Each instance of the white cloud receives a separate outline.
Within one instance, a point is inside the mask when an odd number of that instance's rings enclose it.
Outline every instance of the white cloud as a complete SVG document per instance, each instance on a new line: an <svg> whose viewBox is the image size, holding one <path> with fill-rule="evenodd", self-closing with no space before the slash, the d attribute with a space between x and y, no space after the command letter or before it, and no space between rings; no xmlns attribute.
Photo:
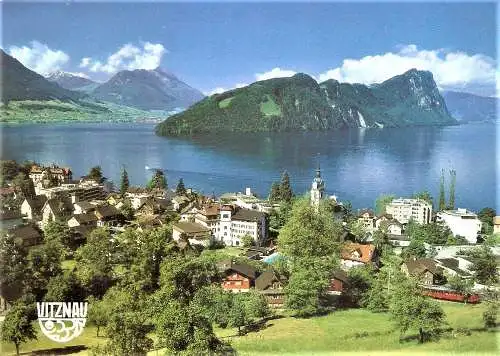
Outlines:
<svg viewBox="0 0 500 356"><path fill-rule="evenodd" d="M206 96L210 96L215 94L219 94L230 90L244 87L249 85L246 83L237 83L234 87L230 88L228 88L218 87L208 91L202 93Z"/></svg>
<svg viewBox="0 0 500 356"><path fill-rule="evenodd" d="M119 50L108 57L105 63L98 60L95 60L90 57L86 57L82 58L80 65L81 68L86 68L92 72L100 72L112 74L122 70L149 69L148 70L157 68L160 64L162 57L166 51L166 50L162 44L154 44L146 41L141 48L130 44L126 44L119 49Z"/></svg>
<svg viewBox="0 0 500 356"><path fill-rule="evenodd" d="M9 54L21 62L26 67L40 74L44 75L59 70L69 61L70 57L63 51L50 49L47 45L36 41L32 41L29 46L24 46L20 47L16 46L10 46L8 50Z"/></svg>
<svg viewBox="0 0 500 356"><path fill-rule="evenodd" d="M284 70L278 67L276 67L271 70L263 73L259 73L255 74L255 77L257 81L265 80L275 78L288 77L292 76L296 74L296 72L291 70Z"/></svg>
<svg viewBox="0 0 500 356"><path fill-rule="evenodd" d="M396 53L389 52L384 54L364 57L360 59L345 59L340 67L331 69L317 76L320 82L329 79L335 79L342 82L370 84L381 82L413 68L431 71L438 86L442 89L461 89L465 87L482 86L495 87L496 65L495 60L490 57L480 54L470 55L464 52L458 51L453 52L444 49L428 50L419 50L416 45L408 45L403 47Z"/></svg>
<svg viewBox="0 0 500 356"><path fill-rule="evenodd" d="M80 72L66 72L66 73L76 76L81 77L86 79L90 79L90 78L86 73Z"/></svg>

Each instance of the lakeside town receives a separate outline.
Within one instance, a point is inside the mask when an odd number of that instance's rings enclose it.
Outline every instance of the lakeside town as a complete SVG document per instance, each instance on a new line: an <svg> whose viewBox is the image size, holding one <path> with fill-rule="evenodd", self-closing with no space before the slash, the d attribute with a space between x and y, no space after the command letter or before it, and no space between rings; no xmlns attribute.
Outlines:
<svg viewBox="0 0 500 356"><path fill-rule="evenodd" d="M100 167L93 167L86 176L75 180L70 167L46 166L28 162L3 161L2 166L2 203L0 219L2 233L0 310L8 320L13 311L29 304L27 296L39 300L84 298L98 305L98 313L114 304L132 308L138 295L147 299L167 287L171 298L180 298L179 293L191 301L218 305L217 298L229 309L222 313L213 311L203 316L214 324L237 327L239 336L250 331L258 319L262 325L271 315L289 312L296 316L312 316L338 309L363 307L375 311L392 311L391 300L399 284L419 295L441 300L488 304L483 316L486 326L496 328L498 280L500 219L490 207L476 213L454 205L454 171L450 172L449 202L445 202L444 171L441 183L439 204L436 208L428 192L423 192L406 197L380 196L375 203L375 210L368 207L356 209L336 196L326 196L324 179L319 166L311 175L311 189L302 196L295 196L287 173L283 172L281 181L273 183L268 198L258 198L249 186L242 192L228 192L218 196L205 196L186 186L182 179L171 190L163 172L157 169L145 187L130 186L125 168L118 188L106 179ZM425 325L405 325L402 332L417 326L421 343L442 332L443 325L430 325L428 320ZM112 331L109 309L106 315L89 316L91 325ZM163 342L157 345L176 351L184 350L187 346L172 346L174 336L163 330ZM116 293L132 286L139 293L119 301ZM226 291L233 295L248 295L242 300L223 301ZM11 338L17 348L29 338ZM239 303L247 304L246 311L233 311ZM152 350L154 346L148 341L140 353ZM110 352L97 345L97 354ZM156 312L170 308L160 303ZM445 318L442 312L434 323ZM171 320L162 327L173 327ZM203 263L193 261L204 257Z"/></svg>

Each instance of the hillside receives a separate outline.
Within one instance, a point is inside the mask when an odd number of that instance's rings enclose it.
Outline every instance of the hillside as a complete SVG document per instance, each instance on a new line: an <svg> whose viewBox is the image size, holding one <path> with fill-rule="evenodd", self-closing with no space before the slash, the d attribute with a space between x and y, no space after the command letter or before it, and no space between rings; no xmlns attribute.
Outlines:
<svg viewBox="0 0 500 356"><path fill-rule="evenodd" d="M91 92L92 96L98 99L146 110L172 110L176 108L185 108L200 100L204 97L202 93L183 82L173 75L165 72L158 68L154 70L143 70L121 71L116 74L105 83L101 84Z"/></svg>
<svg viewBox="0 0 500 356"><path fill-rule="evenodd" d="M459 92L447 91L443 93L443 95L450 113L460 122L497 121L497 111L498 99L496 98L479 96L467 93Z"/></svg>
<svg viewBox="0 0 500 356"><path fill-rule="evenodd" d="M211 96L194 105L187 110L169 118L156 127L157 134L177 136L204 133L230 131L246 131L328 130L350 127L395 127L417 125L445 125L457 123L449 113L430 72L411 70L382 83L370 86L341 83L334 80L329 80L319 84L310 76L300 73L288 78L277 78L253 83L246 87Z"/></svg>
<svg viewBox="0 0 500 356"><path fill-rule="evenodd" d="M76 101L84 97L84 94L71 91L63 88L57 84L50 81L25 67L18 61L14 58L8 55L2 50L0 50L0 56L2 80L2 102L7 103L12 100L58 100L66 102L71 101Z"/></svg>

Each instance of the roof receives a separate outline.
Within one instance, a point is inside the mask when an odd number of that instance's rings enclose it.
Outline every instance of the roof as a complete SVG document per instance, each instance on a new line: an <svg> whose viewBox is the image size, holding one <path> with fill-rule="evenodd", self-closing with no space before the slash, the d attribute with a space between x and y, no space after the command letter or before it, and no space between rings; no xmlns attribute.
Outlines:
<svg viewBox="0 0 500 356"><path fill-rule="evenodd" d="M259 276L255 281L255 288L259 290L264 290L272 286L272 283L276 281L281 281L282 279L275 271L271 270L268 270L259 275Z"/></svg>
<svg viewBox="0 0 500 356"><path fill-rule="evenodd" d="M79 235L83 237L85 237L93 230L97 228L94 226L85 225L81 225L79 226L78 226L70 228L70 230Z"/></svg>
<svg viewBox="0 0 500 356"><path fill-rule="evenodd" d="M256 277L256 269L252 266L244 263L240 263L230 262L229 265L224 265L223 272L226 274L231 271L237 272L238 274L242 275L251 279L255 279Z"/></svg>
<svg viewBox="0 0 500 356"><path fill-rule="evenodd" d="M6 210L2 212L0 212L0 221L17 219L23 218L19 211L16 211Z"/></svg>
<svg viewBox="0 0 500 356"><path fill-rule="evenodd" d="M24 226L20 226L13 228L9 230L9 234L13 235L16 238L24 240L31 239L41 239L42 236L40 232L32 226L31 225L28 225Z"/></svg>
<svg viewBox="0 0 500 356"><path fill-rule="evenodd" d="M332 275L332 279L336 279L341 281L345 283L347 283L348 279L348 277L347 273L340 269L336 269L333 273Z"/></svg>
<svg viewBox="0 0 500 356"><path fill-rule="evenodd" d="M423 259L410 260L405 262L409 274L414 275L418 275L424 273L426 270L434 274L438 273L438 270L435 261L431 259L427 258L421 258Z"/></svg>
<svg viewBox="0 0 500 356"><path fill-rule="evenodd" d="M218 215L220 210L218 205L214 204L210 204L202 207L201 212L204 215Z"/></svg>
<svg viewBox="0 0 500 356"><path fill-rule="evenodd" d="M86 213L84 214L77 214L73 215L73 217L78 223L83 224L91 222L97 221L98 219L96 215L92 213Z"/></svg>
<svg viewBox="0 0 500 356"><path fill-rule="evenodd" d="M194 223L192 222L180 221L173 224L173 227L178 229L186 233L208 232L212 231L211 230L204 226L200 224Z"/></svg>
<svg viewBox="0 0 500 356"><path fill-rule="evenodd" d="M103 206L96 207L96 211L95 212L97 217L102 218L119 216L121 214L117 208L113 206L109 205L101 205Z"/></svg>
<svg viewBox="0 0 500 356"><path fill-rule="evenodd" d="M361 215L367 214L371 217L374 217L375 215L373 211L374 210L368 209L363 209L359 212L358 216L361 217L363 216Z"/></svg>
<svg viewBox="0 0 500 356"><path fill-rule="evenodd" d="M130 187L127 189L127 193L135 194L144 193L149 193L149 192L146 188L140 187Z"/></svg>
<svg viewBox="0 0 500 356"><path fill-rule="evenodd" d="M39 211L40 211L42 207L43 207L47 200L47 197L44 195L38 195L33 198L26 198L25 200L32 210Z"/></svg>
<svg viewBox="0 0 500 356"><path fill-rule="evenodd" d="M458 274L462 276L469 276L472 275L468 272L464 270L459 268L459 263L458 259L454 258L443 258L441 259L437 259L438 262L443 266L454 271Z"/></svg>
<svg viewBox="0 0 500 356"><path fill-rule="evenodd" d="M402 235L388 234L388 236L389 240L406 241L411 241L410 237L406 235Z"/></svg>
<svg viewBox="0 0 500 356"><path fill-rule="evenodd" d="M95 207L94 205L87 201L80 201L82 202L78 202L74 203L74 205L78 205L82 210L87 210L94 209Z"/></svg>
<svg viewBox="0 0 500 356"><path fill-rule="evenodd" d="M236 211L236 213L232 216L231 220L248 221L259 221L266 216L266 214L262 212L241 208Z"/></svg>
<svg viewBox="0 0 500 356"><path fill-rule="evenodd" d="M58 217L66 216L72 213L73 209L73 207L69 200L65 199L53 198L54 199L49 199L46 203L50 208L55 216Z"/></svg>
<svg viewBox="0 0 500 356"><path fill-rule="evenodd" d="M375 246L371 244L347 243L342 247L341 254L342 259L356 261L365 263L369 263L373 259L375 248ZM353 256L356 251L359 255L359 257Z"/></svg>

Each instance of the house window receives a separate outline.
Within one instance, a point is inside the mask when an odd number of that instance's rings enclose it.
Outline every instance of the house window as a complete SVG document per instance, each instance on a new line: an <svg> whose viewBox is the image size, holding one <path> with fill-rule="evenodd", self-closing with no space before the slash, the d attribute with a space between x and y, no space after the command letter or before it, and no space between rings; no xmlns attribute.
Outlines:
<svg viewBox="0 0 500 356"><path fill-rule="evenodd" d="M239 246L239 241L235 241L235 245L238 246Z"/></svg>

